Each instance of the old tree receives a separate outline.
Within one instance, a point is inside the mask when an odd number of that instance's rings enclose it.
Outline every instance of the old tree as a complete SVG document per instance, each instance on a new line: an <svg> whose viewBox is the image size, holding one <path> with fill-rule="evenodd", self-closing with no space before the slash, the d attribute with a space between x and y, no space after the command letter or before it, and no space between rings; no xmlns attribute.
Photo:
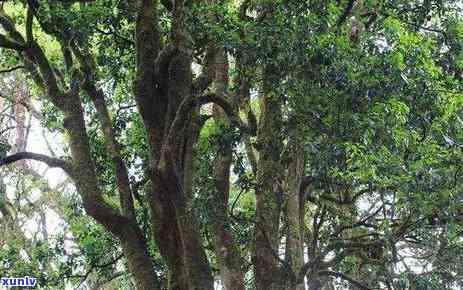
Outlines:
<svg viewBox="0 0 463 290"><path fill-rule="evenodd" d="M431 0L331 0L327 1L201 0L9 0L0 2L0 218L0 267L2 277L35 276L43 289L111 289L234 290L255 289L461 289L463 278L463 199L461 177L463 133L463 22L461 1ZM47 168L57 168L50 177ZM60 176L60 184L50 184Z"/></svg>

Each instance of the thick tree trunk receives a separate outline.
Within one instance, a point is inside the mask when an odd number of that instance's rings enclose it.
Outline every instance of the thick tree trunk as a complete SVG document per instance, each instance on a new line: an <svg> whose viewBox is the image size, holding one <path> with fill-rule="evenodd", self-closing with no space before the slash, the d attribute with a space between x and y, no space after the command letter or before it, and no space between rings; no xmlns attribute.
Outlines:
<svg viewBox="0 0 463 290"><path fill-rule="evenodd" d="M109 206L104 200L98 182L95 166L92 159L88 136L86 130L81 102L79 96L79 90L75 87L66 93L61 91L52 68L40 46L33 40L22 56L26 65L33 75L38 86L42 88L51 102L64 113L64 126L69 135L71 153L72 157L72 175L78 191L82 197L84 207L87 213L114 235L121 241L138 289L159 289L157 278L152 262L148 254L147 247L144 237L137 225L125 216L121 215L119 211ZM18 33L13 29L15 25L11 24L11 33ZM40 76L36 73L40 70Z"/></svg>
<svg viewBox="0 0 463 290"><path fill-rule="evenodd" d="M149 0L139 0L138 15L136 30L137 42L137 77L134 87L135 98L147 132L150 154L149 165L151 173L149 177L151 181L149 189L152 225L155 241L169 268L170 276L170 286L172 290L189 290L189 279L184 259L184 249L177 221L175 206L171 196L164 194L166 186L160 178L156 170L160 157L165 128L169 129L166 121L169 117L168 111L169 101L164 90L156 87L157 82L156 71L162 69L156 67L156 59L160 51L157 11L158 2ZM165 60L165 67L169 66L169 60Z"/></svg>
<svg viewBox="0 0 463 290"><path fill-rule="evenodd" d="M308 282L308 290L321 290L322 288L322 284L318 279L312 278L314 279L310 279L312 280Z"/></svg>
<svg viewBox="0 0 463 290"><path fill-rule="evenodd" d="M121 243L124 255L127 259L129 272L133 275L137 289L142 290L160 289L159 285L153 278L154 267L150 257L145 239L142 232L141 232L136 224L128 224L124 230L124 238L121 239Z"/></svg>
<svg viewBox="0 0 463 290"><path fill-rule="evenodd" d="M230 169L232 162L232 149L229 143L226 148L222 148L217 154L214 166L215 184L215 191L213 199L213 206L212 215L214 235L215 249L216 254L219 264L221 279L225 290L245 290L244 279L244 275L241 269L241 257L230 228L228 212L229 210L228 205L230 186ZM219 49L216 55L215 69L216 73L215 78L215 90L217 95L221 96L225 96L228 89L228 61L227 56L223 49ZM214 105L214 119L218 122L229 123L223 111L218 107Z"/></svg>
<svg viewBox="0 0 463 290"><path fill-rule="evenodd" d="M206 255L201 241L199 237L198 227L192 214L191 210L186 203L182 187L182 183L176 170L169 153L165 153L161 159L160 164L154 175L156 182L159 186L157 192L164 202L172 205L172 209L174 213L176 225L179 235L179 240L181 244L185 274L187 278L188 289L195 290L213 290L213 280L212 275ZM174 253L165 253L171 255Z"/></svg>
<svg viewBox="0 0 463 290"><path fill-rule="evenodd" d="M88 81L84 88L90 97L96 109L105 139L105 145L111 157L116 178L116 183L119 193L120 205L122 214L131 220L135 222L135 209L134 209L132 192L130 185L127 167L124 162L120 150L120 146L116 139L116 137L106 103L104 97L103 91L97 89L92 81Z"/></svg>
<svg viewBox="0 0 463 290"><path fill-rule="evenodd" d="M222 153L217 157L215 166L216 190L214 198L214 218L213 224L215 239L215 250L219 263L221 278L225 290L244 290L244 276L241 267L241 258L229 225L228 210L229 175L231 160L231 151Z"/></svg>
<svg viewBox="0 0 463 290"><path fill-rule="evenodd" d="M188 278L189 288L193 290L213 289L213 279L209 264L199 232L199 228L194 211L191 207L194 156L193 147L196 142L197 129L187 123L180 130L175 132L176 136L174 144L166 144L171 141L166 137L164 141L158 168L162 176L161 187L165 196L172 202L175 213L176 221L183 250L183 256L186 274ZM171 61L169 68L169 88L168 92L169 98L167 123L169 129L175 117L182 101L191 94L191 58L185 51L178 51ZM190 112L188 118L191 122L194 116L194 112Z"/></svg>
<svg viewBox="0 0 463 290"><path fill-rule="evenodd" d="M169 269L170 290L188 290L189 288L188 279L183 258L184 256L180 235L176 222L175 210L172 205L165 196L161 196L160 193L162 192L159 183L154 183L154 190L155 193L151 201L152 215L152 224L155 242L159 248L161 255L164 257ZM153 177L152 180L155 180L159 177Z"/></svg>
<svg viewBox="0 0 463 290"><path fill-rule="evenodd" d="M292 272L296 275L300 270L304 262L303 247L303 220L301 207L303 204L300 199L300 186L304 171L304 157L301 141L296 139L296 137L301 135L293 134L290 141L289 151L291 155L291 159L288 170L287 183L288 187L287 210L287 233L286 240L287 246L286 259L290 264ZM297 284L297 281L289 281L287 290L304 290L305 288L303 281Z"/></svg>
<svg viewBox="0 0 463 290"><path fill-rule="evenodd" d="M282 189L281 184L282 178L281 174L280 157L282 150L281 122L282 116L281 107L281 103L278 96L272 93L271 88L278 81L273 76L276 70L275 68L267 68L264 72L264 81L263 94L261 104L261 116L259 124L257 139L259 155L257 174L256 199L255 251L255 272L256 286L258 290L267 290L280 288L280 276L278 264L279 244L280 246L279 232Z"/></svg>
<svg viewBox="0 0 463 290"><path fill-rule="evenodd" d="M103 201L96 177L96 173L95 166L90 155L90 149L84 123L82 108L77 96L68 95L68 103L64 106L65 122L65 127L69 133L70 139L70 144L75 174L74 178L78 189L82 196L84 207L89 215L93 217L109 231L121 240L122 246L129 265L129 269L134 276L136 283L137 289L159 289L159 287L152 262L148 253L146 243L144 237L137 224L131 221L110 207Z"/></svg>
<svg viewBox="0 0 463 290"><path fill-rule="evenodd" d="M198 230L198 226L193 212L189 207L189 197L191 193L192 172L188 169L193 161L191 149L195 141L190 139L189 130L182 129L175 133L179 135L175 144L165 145L165 138L174 119L181 101L191 94L191 58L186 51L186 42L183 36L183 1L175 1L173 9L172 35L174 44L172 52L165 55L159 55L160 40L158 31L157 6L157 1L141 0L139 10L137 24L137 51L138 55L137 74L137 81L135 85L135 94L137 103L147 131L150 150L150 162L152 188L150 205L153 213L154 236L162 254L169 266L177 289L195 289L200 290L213 289L213 280L209 265ZM157 75L156 70L161 72L165 75ZM164 58L156 62L158 56ZM155 67L162 64L164 67Z"/></svg>

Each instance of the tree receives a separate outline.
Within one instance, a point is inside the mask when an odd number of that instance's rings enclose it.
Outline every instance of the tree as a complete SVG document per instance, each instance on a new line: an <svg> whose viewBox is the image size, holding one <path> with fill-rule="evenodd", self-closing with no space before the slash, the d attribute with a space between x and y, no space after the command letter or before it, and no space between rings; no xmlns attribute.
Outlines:
<svg viewBox="0 0 463 290"><path fill-rule="evenodd" d="M2 156L0 166L31 159L62 169L72 180L86 214L97 222L96 235L84 236L89 229L69 216L63 215L83 249L97 242L97 235L105 231L117 240L136 289L213 289L218 275L224 289L329 289L343 284L352 289L399 289L423 284L440 289L456 287L462 277L457 254L461 248L462 211L459 180L461 153L461 41L460 4L453 1L350 1L136 1L27 1L6 1L0 8L0 43L3 74L16 73L30 77L29 88L35 91L43 126L66 137L65 156L61 157L22 151ZM107 268L107 263L90 263L89 274L96 268ZM122 257L112 248L114 264ZM107 275L118 276L116 266ZM410 267L412 261L424 268ZM110 247L107 242L96 248Z"/></svg>

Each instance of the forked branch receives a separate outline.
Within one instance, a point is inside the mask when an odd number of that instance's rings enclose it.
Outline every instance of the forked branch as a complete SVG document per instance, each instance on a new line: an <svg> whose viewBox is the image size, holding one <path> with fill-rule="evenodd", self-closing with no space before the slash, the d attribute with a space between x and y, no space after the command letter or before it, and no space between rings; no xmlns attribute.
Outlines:
<svg viewBox="0 0 463 290"><path fill-rule="evenodd" d="M247 133L249 130L247 126L242 122L233 106L224 98L220 97L215 94L208 94L198 97L189 97L184 100L177 111L176 116L170 128L169 133L167 138L167 142L168 148L172 148L173 145L177 144L177 139L179 134L175 134L182 129L188 119L189 114L191 113L193 109L209 103L213 103L217 105L222 108L229 119L231 124L236 127L242 130L242 132Z"/></svg>

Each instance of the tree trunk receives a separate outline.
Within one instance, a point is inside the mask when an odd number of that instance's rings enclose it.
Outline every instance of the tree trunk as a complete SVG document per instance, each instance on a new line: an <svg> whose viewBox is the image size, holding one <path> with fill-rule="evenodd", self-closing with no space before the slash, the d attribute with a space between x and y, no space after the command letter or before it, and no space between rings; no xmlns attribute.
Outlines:
<svg viewBox="0 0 463 290"><path fill-rule="evenodd" d="M189 288L185 266L183 258L184 255L179 232L176 223L175 210L170 202L165 197L160 195L161 189L159 188L160 184L154 184L154 193L152 201L151 199L152 217L152 224L155 242L159 248L161 254L164 258L169 269L170 290L188 290Z"/></svg>
<svg viewBox="0 0 463 290"><path fill-rule="evenodd" d="M317 279L313 278L309 283L308 281L308 290L321 290L322 288L322 283Z"/></svg>
<svg viewBox="0 0 463 290"><path fill-rule="evenodd" d="M266 290L279 288L280 278L278 265L279 243L279 227L280 221L282 189L281 184L282 177L281 175L282 169L280 165L280 157L282 150L281 121L281 102L278 96L272 93L271 89L278 80L273 76L276 72L276 68L266 68L264 72L264 77L263 94L261 104L261 116L259 124L257 139L259 155L257 175L256 200L255 253L255 272L256 286L258 290Z"/></svg>
<svg viewBox="0 0 463 290"><path fill-rule="evenodd" d="M77 96L68 96L69 99L64 111L65 115L65 128L68 130L70 138L70 145L73 158L74 170L78 173L74 176L77 188L81 194L86 211L109 231L121 240L122 247L129 264L129 269L134 276L136 283L137 289L143 290L148 289L159 289L159 285L155 274L153 265L147 250L147 246L144 237L137 224L131 221L110 207L103 201L96 177L96 173L95 166L90 155L90 149L85 129L82 109Z"/></svg>
<svg viewBox="0 0 463 290"><path fill-rule="evenodd" d="M54 105L64 113L64 126L69 135L69 139L72 158L72 177L81 196L86 212L120 240L129 263L129 267L136 281L137 289L159 289L159 283L151 260L148 254L147 247L144 237L137 224L121 214L118 210L111 207L104 201L98 182L95 166L91 156L91 152L85 124L83 111L78 88L73 88L65 93L60 91L54 72L43 51L36 42L32 42L29 48L22 56L33 74L39 70L41 75L34 79Z"/></svg>
<svg viewBox="0 0 463 290"><path fill-rule="evenodd" d="M215 191L213 199L213 206L212 215L216 255L219 262L220 273L222 282L225 290L244 290L244 275L241 269L241 259L239 251L236 245L230 228L228 212L228 205L230 186L230 169L232 162L232 149L230 144L227 144L226 148L222 148L217 154L214 166L215 184ZM227 91L228 83L228 61L227 56L223 49L219 49L216 56L215 71L216 71L215 80L216 95L225 96ZM223 111L215 105L213 111L215 122L229 123Z"/></svg>
<svg viewBox="0 0 463 290"><path fill-rule="evenodd" d="M286 238L287 246L286 259L290 265L292 271L296 276L304 263L303 248L303 226L301 223L303 220L300 215L304 212L300 209L303 204L300 199L300 186L304 171L304 167L303 150L301 141L296 139L297 136L302 136L296 133L291 136L289 151L291 155L291 160L289 164L287 180L288 189L287 208L287 234ZM287 289L290 290L304 290L305 288L303 281L295 285L296 281L289 281Z"/></svg>
<svg viewBox="0 0 463 290"><path fill-rule="evenodd" d="M188 289L195 290L213 290L213 280L208 261L201 241L197 229L197 225L194 217L191 212L191 210L188 206L185 199L181 181L176 170L169 153L164 153L160 161L160 165L157 169L155 174L156 182L159 186L158 194L163 199L165 203L171 204L174 211L176 225L181 243L181 247L183 250L183 258L185 274L188 281ZM168 252L167 255L173 255Z"/></svg>
<svg viewBox="0 0 463 290"><path fill-rule="evenodd" d="M135 94L138 107L147 131L148 141L150 147L151 193L150 206L151 206L154 231L154 237L162 255L166 260L172 275L173 289L213 289L213 279L204 249L199 234L195 217L188 207L188 198L192 179L191 172L183 171L190 166L192 161L192 150L193 142L184 147L190 136L186 129L176 132L179 142L175 144L165 145L165 138L174 119L178 108L183 99L191 94L191 58L185 51L184 43L181 38L183 21L182 19L183 1L175 1L173 9L173 28L174 48L172 53L168 54L158 64L156 60L159 55L160 39L158 30L157 1L141 0L139 10L137 22L137 80L135 84ZM161 71L164 75L157 75L156 70ZM183 155L188 152L187 156Z"/></svg>

